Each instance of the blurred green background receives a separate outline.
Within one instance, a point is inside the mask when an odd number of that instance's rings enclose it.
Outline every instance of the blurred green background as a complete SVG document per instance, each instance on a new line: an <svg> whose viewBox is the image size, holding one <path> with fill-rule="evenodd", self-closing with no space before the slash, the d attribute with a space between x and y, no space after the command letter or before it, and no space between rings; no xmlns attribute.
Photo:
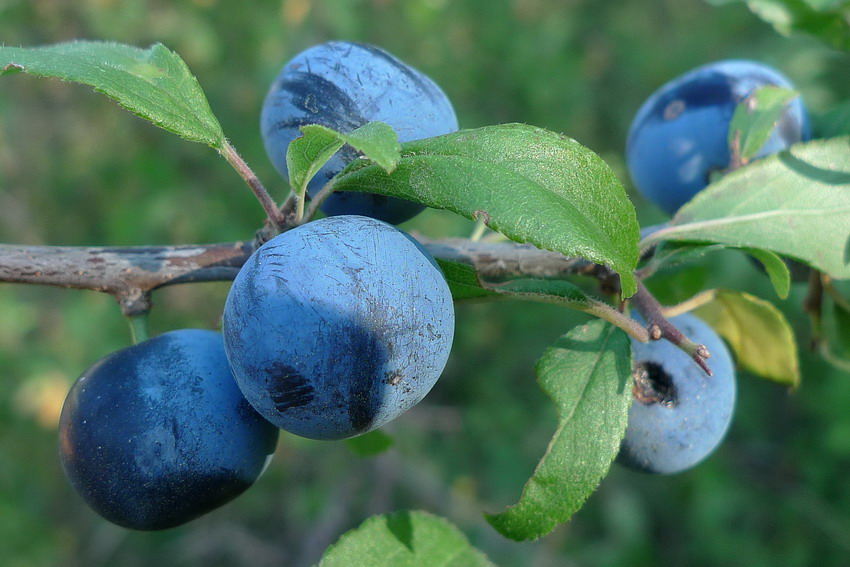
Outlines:
<svg viewBox="0 0 850 567"><path fill-rule="evenodd" d="M386 428L397 440L392 450L376 458L358 458L343 443L315 442L284 435L272 467L252 489L231 504L188 525L162 533L133 533L110 525L87 509L65 481L57 458L55 425L67 388L87 366L130 341L115 301L99 293L1 284L0 301L0 563L9 567L139 565L303 566L315 563L327 545L371 514L411 507L446 515L500 566L690 565L847 565L850 561L850 380L803 352L804 383L797 393L741 373L738 411L727 442L703 465L675 477L642 476L616 467L573 520L537 543L505 541L485 523L481 514L515 502L554 430L554 411L534 382L533 363L545 347L583 318L552 305L506 304L458 305L457 339L447 371L425 402ZM284 1L0 0L0 43L31 46L76 38L107 39L144 46L158 40L178 52L197 76L230 139L280 201L287 189L265 157L257 123L265 91L282 64L300 49L332 38L377 43L432 76L453 99L463 127L523 121L566 133L603 155L633 194L623 164L624 141L631 118L645 97L667 80L698 65L724 57L754 58L777 66L795 81L812 111L821 112L850 93L848 57L805 38L782 38L738 4L715 8L699 0L566 0L383 0ZM0 241L29 244L132 245L225 241L252 237L263 213L237 175L211 149L185 142L134 117L85 87L19 75L0 79ZM228 284L181 285L156 293L151 323L154 334L181 327L216 328ZM741 255L729 252L685 273L676 286L656 284L660 297L672 301L696 284L749 290L775 301L765 279ZM433 236L469 234L472 223L431 210L405 226ZM810 336L798 306L804 291L796 288L790 299L777 302L793 320L804 346ZM633 195L642 224L663 221L664 215Z"/></svg>

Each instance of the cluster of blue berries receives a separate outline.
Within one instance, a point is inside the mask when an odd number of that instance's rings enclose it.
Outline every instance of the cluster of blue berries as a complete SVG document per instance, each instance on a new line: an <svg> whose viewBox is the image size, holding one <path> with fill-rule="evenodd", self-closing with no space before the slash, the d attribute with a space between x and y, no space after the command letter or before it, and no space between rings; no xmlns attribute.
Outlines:
<svg viewBox="0 0 850 567"><path fill-rule="evenodd" d="M225 304L221 333L190 329L174 331L108 355L84 372L69 392L60 419L60 455L66 475L91 508L118 525L141 530L164 529L185 523L232 500L252 485L272 459L280 429L313 439L345 439L379 428L420 401L432 388L448 360L454 334L454 310L450 291L436 260L414 239L393 225L415 216L423 207L410 202L364 193L335 193L321 205L327 217L285 232L259 247L236 276ZM344 133L373 121L387 122L404 142L457 131L457 118L445 93L426 76L377 47L347 42L330 42L303 51L285 65L269 91L262 110L261 129L268 156L283 176L287 177L286 150L305 124L321 124ZM707 184L711 172L728 166L727 132L734 106L761 84L790 85L780 74L755 63L736 61L704 66L663 87L640 109L628 137L628 167L640 192L671 214ZM691 314L671 319L686 335L710 348L715 376L708 379L686 354L667 342L635 343L635 399L618 461L640 470L671 474L695 465L717 446L730 424L735 396L735 369L726 347L713 330ZM808 123L801 102L794 101L762 153L774 152L808 136ZM311 197L357 155L347 146L325 165L308 185Z"/></svg>
<svg viewBox="0 0 850 567"><path fill-rule="evenodd" d="M118 525L139 530L165 529L185 523L235 498L253 484L271 460L280 429L313 439L343 439L366 433L390 421L421 400L435 384L448 359L454 332L454 310L449 287L433 256L414 239L392 225L412 217L422 208L410 202L371 195L334 195L323 204L328 217L282 233L258 248L238 273L225 303L222 333L193 329L173 331L109 355L85 371L69 391L60 419L60 456L66 475L84 500L99 514ZM300 136L299 125L318 123L346 133L374 119L394 126L404 141L457 131L457 120L448 98L429 78L379 48L346 42L330 42L304 51L289 62L272 85L262 111L262 133L270 158L285 177L288 143ZM356 156L343 150L321 170L309 188L311 195Z"/></svg>
<svg viewBox="0 0 850 567"><path fill-rule="evenodd" d="M760 63L744 60L727 60L701 66L667 83L652 94L640 108L633 121L627 139L626 154L629 171L635 186L644 197L671 215L709 184L713 176L729 169L732 157L728 135L735 108L761 86L793 87L791 82L777 70ZM618 458L619 463L641 471L668 474L686 470L707 457L721 442L730 424L735 400L735 369L725 344L710 327L693 315L683 315L670 319L689 339L708 346L713 376L709 377L683 352L667 341L633 342L635 366L635 399L630 410L628 427ZM811 137L808 114L802 101L798 96L787 105L767 141L755 157L760 159Z"/></svg>

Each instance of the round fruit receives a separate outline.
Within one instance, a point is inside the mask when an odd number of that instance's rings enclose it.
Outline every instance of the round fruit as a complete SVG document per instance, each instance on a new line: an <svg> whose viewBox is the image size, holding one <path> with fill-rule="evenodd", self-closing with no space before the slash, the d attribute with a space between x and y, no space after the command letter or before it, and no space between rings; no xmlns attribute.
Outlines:
<svg viewBox="0 0 850 567"><path fill-rule="evenodd" d="M249 488L268 464L274 451L279 430L255 412L238 389L228 365L220 333L202 330L176 330L108 355L85 371L71 388L60 416L60 456L66 475L77 492L99 514L117 525L138 530L158 530L180 525L225 504Z"/></svg>
<svg viewBox="0 0 850 567"><path fill-rule="evenodd" d="M434 385L446 363L453 339L454 315L451 293L439 267L427 251L411 237L387 223L363 216L336 216L311 222L273 238L254 253L237 275L226 301L223 323L226 351L240 388L254 407L268 420L291 433L317 439L340 439L355 436L379 427L420 401Z"/></svg>
<svg viewBox="0 0 850 567"><path fill-rule="evenodd" d="M701 66L669 82L653 93L636 114L629 131L626 150L628 167L635 186L644 197L672 215L686 202L708 185L712 173L729 168L731 158L728 141L728 131L736 106L757 89L769 85L792 88L791 81L773 68L756 62L744 60L727 60ZM797 97L789 103L770 137L756 157L764 157L810 137L808 114L801 99Z"/></svg>
<svg viewBox="0 0 850 567"><path fill-rule="evenodd" d="M267 153L279 172L288 179L286 153L290 142L303 135L298 127L308 124L320 124L338 131L347 133L371 121L381 121L393 126L402 142L432 137L458 131L458 123L454 110L446 94L429 78L382 49L370 45L341 41L332 41L308 49L298 54L284 66L268 92L261 112L261 131ZM412 217L422 210L423 206L409 201L373 194L353 192L337 192L324 201L321 208L328 215L366 215L396 224ZM344 146L317 174L309 184L308 193L312 197L335 175L358 155L350 146Z"/></svg>
<svg viewBox="0 0 850 567"><path fill-rule="evenodd" d="M709 377L689 356L667 340L652 341L647 344L632 340L632 347L635 363L635 399L630 409L627 429L617 461L639 471L666 474L672 474L688 469L703 460L719 445L731 422L736 394L735 370L731 356L724 343L712 328L694 315L684 314L669 320L690 339L706 346L711 354L709 362L714 375Z"/></svg>

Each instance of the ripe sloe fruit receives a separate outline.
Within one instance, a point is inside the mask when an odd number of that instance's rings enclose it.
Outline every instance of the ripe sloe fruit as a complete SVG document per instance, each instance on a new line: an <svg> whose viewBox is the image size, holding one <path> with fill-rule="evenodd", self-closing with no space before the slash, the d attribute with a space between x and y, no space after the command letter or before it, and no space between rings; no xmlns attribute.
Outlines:
<svg viewBox="0 0 850 567"><path fill-rule="evenodd" d="M239 271L226 300L223 322L226 352L239 385L248 400L268 420L291 433L317 439L340 439L359 435L383 425L421 400L433 386L445 366L453 340L454 314L451 293L439 267L429 253L411 237L387 223L363 216L336 216L314 221L279 235L260 247Z"/></svg>
<svg viewBox="0 0 850 567"><path fill-rule="evenodd" d="M253 484L268 463L274 451L279 430L256 413L238 389L227 362L220 333L191 329L172 331L108 355L85 371L72 387L63 406L59 424L61 461L69 481L90 507L111 522L130 529L157 530L181 525L232 500Z"/></svg>
<svg viewBox="0 0 850 567"><path fill-rule="evenodd" d="M661 340L644 343L632 340L635 365L635 398L629 412L628 426L617 460L628 467L645 472L671 474L683 471L702 461L719 445L731 422L736 394L735 370L731 356L724 343L712 328L692 314L683 314L669 320L690 339L706 346L711 354L709 362L714 375L709 377L689 356L667 340Z"/></svg>
<svg viewBox="0 0 850 567"><path fill-rule="evenodd" d="M728 142L728 131L736 106L758 88L769 85L793 88L789 80L775 69L757 62L742 60L726 60L701 66L665 84L651 95L639 109L630 127L626 149L627 164L634 184L643 196L671 215L709 183L712 172L729 168L731 158ZM810 137L809 119L801 98L797 97L789 103L771 136L755 157L764 157Z"/></svg>
<svg viewBox="0 0 850 567"><path fill-rule="evenodd" d="M267 94L261 113L261 130L267 154L279 172L287 179L286 151L290 143L302 135L298 127L308 124L320 124L341 132L347 133L371 121L381 121L393 126L402 142L437 136L457 131L458 123L454 110L446 94L430 78L378 47L343 41L331 41L305 50L286 63ZM394 224L407 220L421 211L423 206L409 201L366 193L338 192L327 198L320 207L328 215L366 215ZM308 193L312 197L335 175L358 156L351 146L344 146L317 174L309 184Z"/></svg>

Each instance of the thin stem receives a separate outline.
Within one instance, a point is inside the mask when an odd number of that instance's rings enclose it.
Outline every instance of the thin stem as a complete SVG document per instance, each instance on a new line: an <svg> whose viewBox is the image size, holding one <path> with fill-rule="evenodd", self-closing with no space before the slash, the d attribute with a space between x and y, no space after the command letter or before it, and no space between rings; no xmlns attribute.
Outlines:
<svg viewBox="0 0 850 567"><path fill-rule="evenodd" d="M131 339L134 345L149 339L148 312L143 313L126 317L130 329Z"/></svg>
<svg viewBox="0 0 850 567"><path fill-rule="evenodd" d="M309 222L314 216L323 202L334 190L334 182L330 180L310 201L310 205L302 219L302 222Z"/></svg>
<svg viewBox="0 0 850 567"><path fill-rule="evenodd" d="M642 259L648 258L658 244L660 240L655 236L660 233L663 234L672 228L669 222L653 225L642 230L640 240L638 244L639 248L639 257ZM657 270L657 266L653 267L652 262L646 265L642 270L649 273L637 276L642 279L651 275Z"/></svg>
<svg viewBox="0 0 850 567"><path fill-rule="evenodd" d="M686 313L705 305L710 302L717 296L717 289L711 289L703 291L680 303L673 306L663 307L662 311L665 317L670 318Z"/></svg>
<svg viewBox="0 0 850 567"><path fill-rule="evenodd" d="M812 349L814 350L823 337L822 318L824 289L823 280L820 273L816 270L812 270L809 276L808 291L803 301L803 307L804 311L809 317L812 330Z"/></svg>
<svg viewBox="0 0 850 567"><path fill-rule="evenodd" d="M486 221L486 217L483 215L479 215L474 223L476 223L474 228L470 235L469 239L474 242L480 241L482 237L487 229Z"/></svg>
<svg viewBox="0 0 850 567"><path fill-rule="evenodd" d="M295 224L298 225L302 224L304 218L305 210L306 194L307 188L305 184L304 186L300 188L294 193L295 199Z"/></svg>
<svg viewBox="0 0 850 567"><path fill-rule="evenodd" d="M746 160L742 157L741 138L741 131L736 129L730 144L730 163L726 172L730 172L740 168L746 164Z"/></svg>
<svg viewBox="0 0 850 567"><path fill-rule="evenodd" d="M846 372L850 372L850 361L842 358L834 354L831 349L828 341L824 340L818 341L818 350L822 358L835 368Z"/></svg>
<svg viewBox="0 0 850 567"><path fill-rule="evenodd" d="M705 345L696 343L684 335L671 323L665 318L663 308L657 300L646 288L642 281L638 279L638 289L636 294L630 299L646 321L648 334L651 340L667 339L686 353L709 375L714 375L705 361L710 357L710 353Z"/></svg>
<svg viewBox="0 0 850 567"><path fill-rule="evenodd" d="M804 311L809 315L812 331L811 348L820 354L823 359L834 367L850 373L850 361L835 355L831 349L830 342L823 331L822 311L823 307L824 291L830 296L839 308L850 311L850 305L844 297L834 287L831 277L816 270L812 270L809 279L809 290L803 302Z"/></svg>
<svg viewBox="0 0 850 567"><path fill-rule="evenodd" d="M611 323L623 330L631 337L641 342L649 342L651 338L646 328L645 328L636 321L619 310L601 302L594 301L588 310L584 311L588 313Z"/></svg>
<svg viewBox="0 0 850 567"><path fill-rule="evenodd" d="M651 339L646 329L638 322L606 303L590 298L585 302L572 301L553 295L543 295L531 293L512 292L495 296L494 299L517 299L559 305L592 315L613 324L627 333L630 337L645 343ZM498 289L497 285L492 289Z"/></svg>
<svg viewBox="0 0 850 567"><path fill-rule="evenodd" d="M248 185L263 208L269 221L276 229L280 229L284 223L279 208L256 175L228 141L225 141L221 153L232 167L234 168Z"/></svg>
<svg viewBox="0 0 850 567"><path fill-rule="evenodd" d="M824 291L829 295L836 305L844 311L850 314L850 303L834 286L832 277L826 274L822 274L821 279Z"/></svg>
<svg viewBox="0 0 850 567"><path fill-rule="evenodd" d="M508 237L499 232L493 231L492 232L482 237L480 241L483 242L492 243L507 242L511 240Z"/></svg>

